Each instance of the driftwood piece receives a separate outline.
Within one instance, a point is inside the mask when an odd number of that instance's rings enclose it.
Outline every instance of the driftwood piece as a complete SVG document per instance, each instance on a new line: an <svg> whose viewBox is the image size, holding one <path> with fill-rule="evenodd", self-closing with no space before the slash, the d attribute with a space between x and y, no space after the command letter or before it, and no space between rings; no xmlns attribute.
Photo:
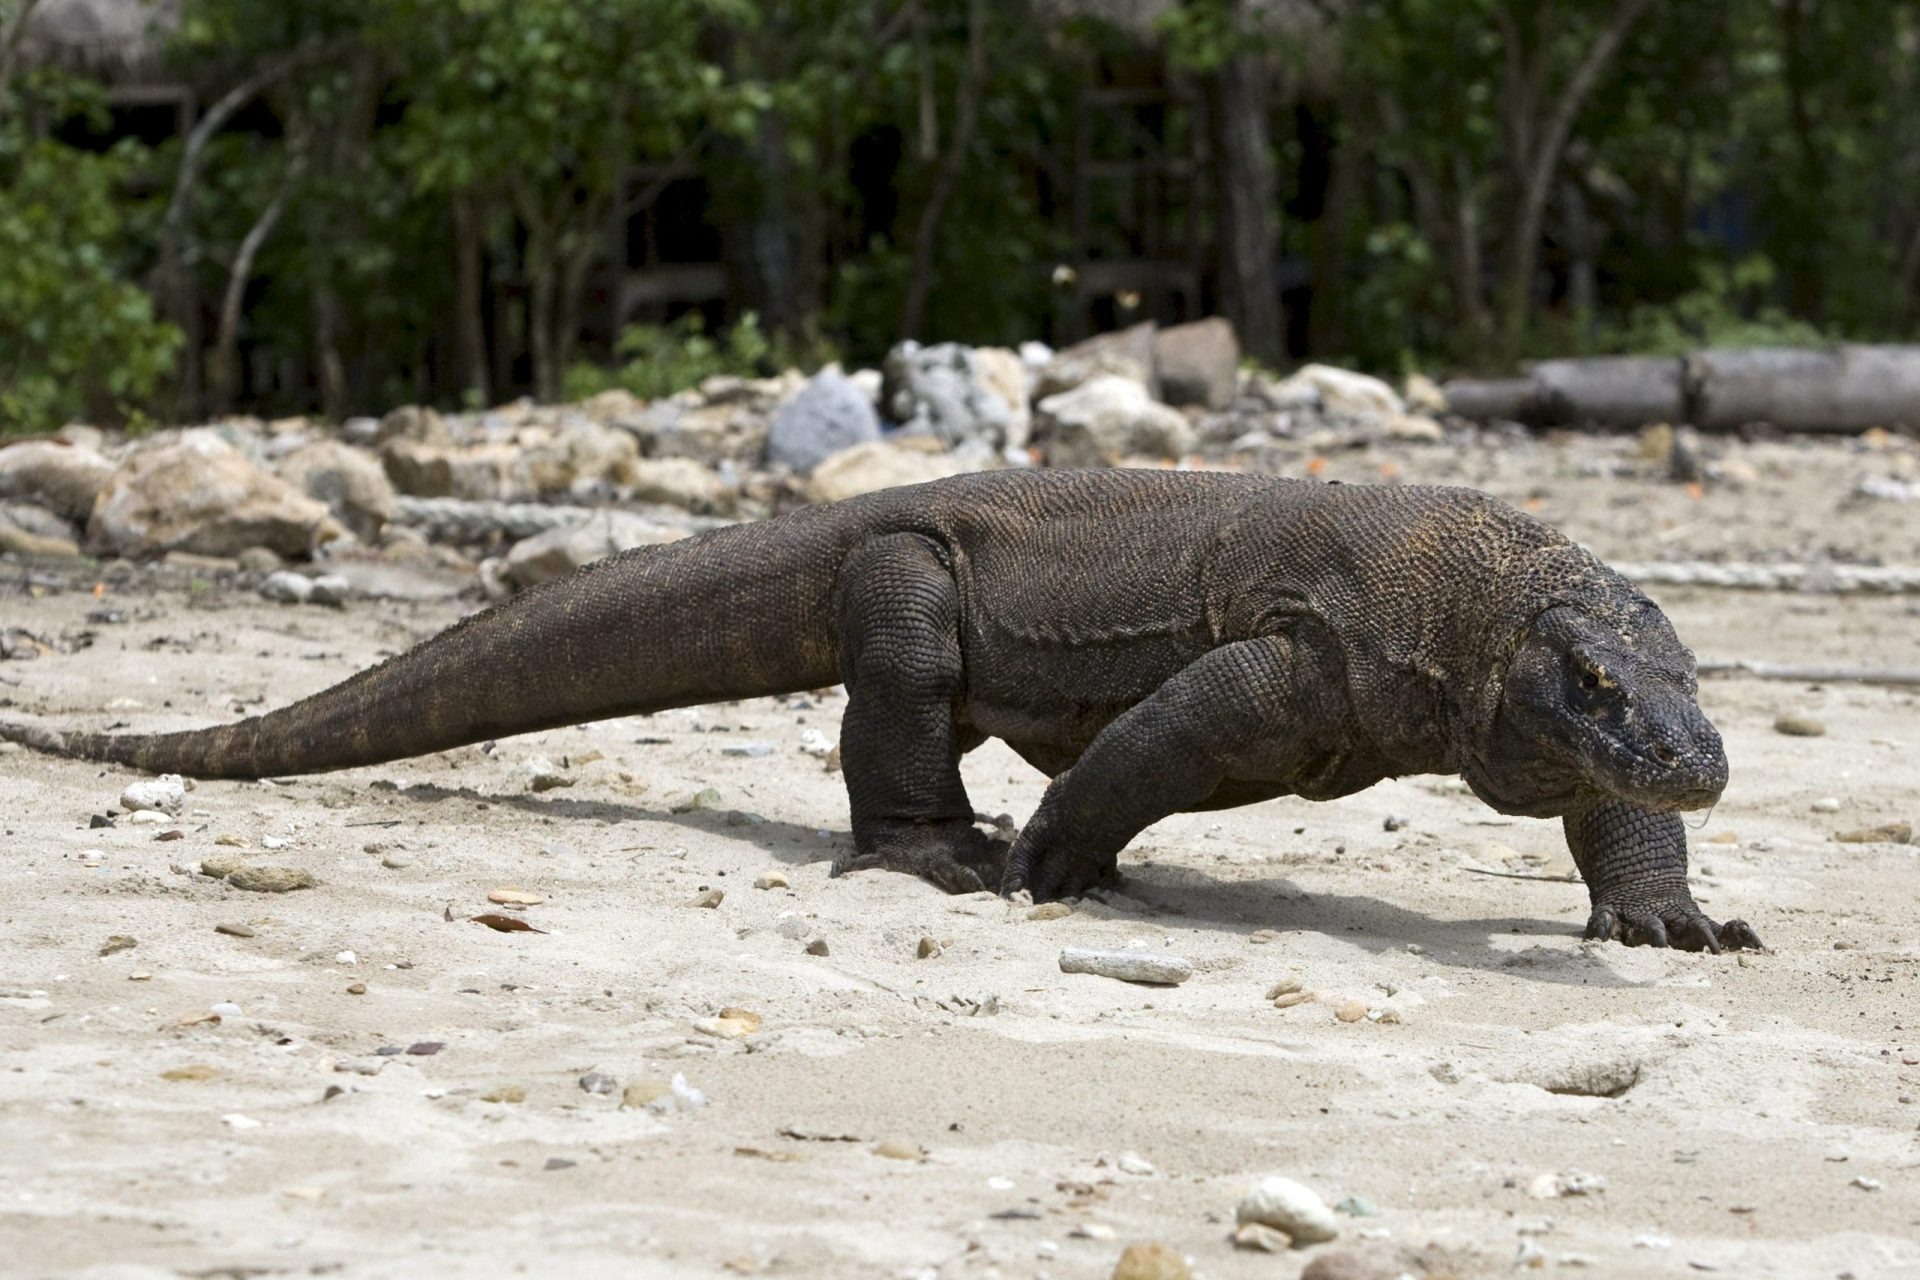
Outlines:
<svg viewBox="0 0 1920 1280"><path fill-rule="evenodd" d="M1895 686L1920 686L1920 667L1898 667L1878 668L1776 663L1761 661L1706 661L1697 665L1701 676L1740 677L1816 684L1855 683Z"/></svg>
<svg viewBox="0 0 1920 1280"><path fill-rule="evenodd" d="M1844 594L1899 594L1920 593L1920 566L1867 566L1823 563L1801 564L1682 562L1614 562L1612 568L1636 583L1658 585L1707 586L1735 589Z"/></svg>

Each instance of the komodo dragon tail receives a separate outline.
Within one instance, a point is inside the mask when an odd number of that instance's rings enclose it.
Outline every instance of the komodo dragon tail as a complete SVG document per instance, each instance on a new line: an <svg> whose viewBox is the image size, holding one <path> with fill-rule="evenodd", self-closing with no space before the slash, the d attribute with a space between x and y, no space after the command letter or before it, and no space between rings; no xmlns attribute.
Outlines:
<svg viewBox="0 0 1920 1280"><path fill-rule="evenodd" d="M832 623L833 581L840 561L861 535L858 505L802 509L780 520L730 526L675 543L639 548L598 562L469 617L407 651L293 705L229 725L163 734L68 733L0 721L0 738L49 753L204 778L249 778L318 772L375 764L515 734L713 701L818 688L839 679Z"/></svg>

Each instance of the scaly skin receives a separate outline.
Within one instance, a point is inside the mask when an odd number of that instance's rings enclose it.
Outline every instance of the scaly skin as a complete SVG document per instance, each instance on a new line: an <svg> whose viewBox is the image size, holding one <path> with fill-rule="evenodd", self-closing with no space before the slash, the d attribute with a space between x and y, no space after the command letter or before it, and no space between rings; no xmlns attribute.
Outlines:
<svg viewBox="0 0 1920 1280"><path fill-rule="evenodd" d="M1168 814L1292 794L1327 800L1406 773L1457 773L1500 812L1561 817L1595 905L1588 936L1696 948L1759 946L1750 927L1708 920L1687 894L1681 810L1711 804L1727 780L1721 742L1696 705L1693 660L1658 609L1626 581L1549 527L1481 493L1453 488L1337 486L1242 476L1113 470L993 472L898 489L616 556L478 614L405 653L290 707L230 725L175 734L106 736L0 723L0 737L59 754L203 777L260 777L363 766L531 730L845 681L850 696L841 739L856 850L836 871L883 867L912 872L952 892L990 887L1060 898L1116 879L1118 852L1145 826ZM961 754L995 736L1054 778L1038 812L1009 848L978 832L958 769Z"/></svg>

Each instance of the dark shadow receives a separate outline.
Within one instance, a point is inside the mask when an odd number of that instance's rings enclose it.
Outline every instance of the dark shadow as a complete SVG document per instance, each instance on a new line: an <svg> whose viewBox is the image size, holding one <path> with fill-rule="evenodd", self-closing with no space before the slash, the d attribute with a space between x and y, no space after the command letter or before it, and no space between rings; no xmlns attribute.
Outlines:
<svg viewBox="0 0 1920 1280"><path fill-rule="evenodd" d="M1145 916L1126 904L1098 908L1121 917L1179 916L1245 935L1261 929L1342 936L1376 955L1417 944L1433 962L1560 985L1627 987L1642 985L1620 977L1584 952L1539 949L1503 952L1490 944L1496 934L1567 939L1573 926L1527 917L1491 917L1460 920L1436 919L1369 896L1310 893L1284 878L1222 881L1190 868L1159 862L1123 864L1123 894L1149 909ZM701 810L679 813L609 800L581 799L550 793L487 794L466 788L417 783L396 792L403 798L430 803L456 799L506 807L564 822L664 822L707 835L749 843L786 866L826 862L851 845L851 834L836 824L824 842L813 827L764 818L742 823L736 810Z"/></svg>

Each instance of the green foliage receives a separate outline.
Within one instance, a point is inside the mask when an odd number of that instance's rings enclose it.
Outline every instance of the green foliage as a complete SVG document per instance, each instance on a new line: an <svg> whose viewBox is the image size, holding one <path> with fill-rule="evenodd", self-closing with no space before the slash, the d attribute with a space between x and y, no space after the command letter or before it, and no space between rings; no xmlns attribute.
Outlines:
<svg viewBox="0 0 1920 1280"><path fill-rule="evenodd" d="M80 416L125 417L156 392L172 364L181 339L177 329L155 321L149 296L131 280L126 255L129 238L121 187L139 157L137 147L99 156L46 140L33 141L0 125L0 432L49 430Z"/></svg>
<svg viewBox="0 0 1920 1280"><path fill-rule="evenodd" d="M715 375L767 376L792 367L811 371L837 358L830 345L816 339L799 339L786 334L767 335L751 311L723 335L708 334L698 313L690 313L672 325L629 325L622 332L615 347L622 363L612 370L582 361L568 368L564 391L567 399L583 399L610 389L622 389L644 400L657 399L690 388Z"/></svg>
<svg viewBox="0 0 1920 1280"><path fill-rule="evenodd" d="M1702 347L1816 346L1832 340L1823 330L1768 301L1773 296L1778 274L1769 259L1756 255L1732 264L1705 263L1700 267L1698 286L1662 305L1636 305L1622 322L1603 328L1599 343L1603 350L1633 354L1680 355Z"/></svg>

